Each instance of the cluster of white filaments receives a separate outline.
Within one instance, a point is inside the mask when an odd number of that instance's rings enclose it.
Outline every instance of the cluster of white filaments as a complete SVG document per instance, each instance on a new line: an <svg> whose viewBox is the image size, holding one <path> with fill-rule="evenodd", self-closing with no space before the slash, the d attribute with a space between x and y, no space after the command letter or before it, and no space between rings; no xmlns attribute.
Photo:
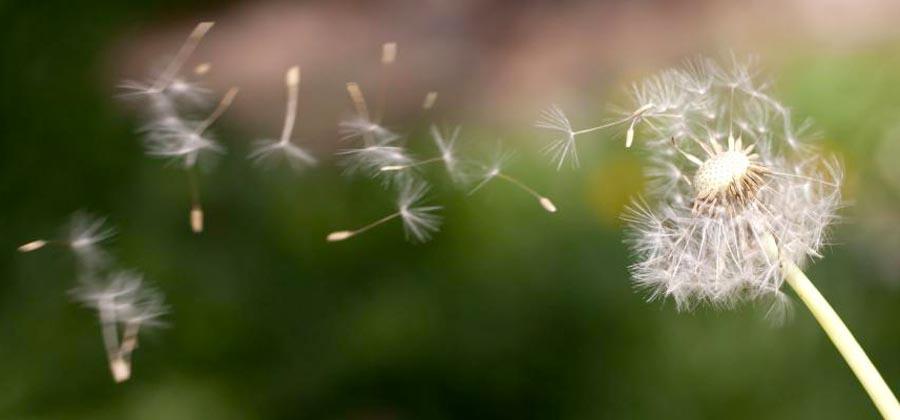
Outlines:
<svg viewBox="0 0 900 420"><path fill-rule="evenodd" d="M653 298L672 297L680 309L690 309L703 302L723 307L762 297L783 306L781 265L765 249L773 239L781 255L802 266L809 257L816 257L827 240L827 229L841 204L840 189L842 169L834 159L826 158L811 144L799 140L800 134L793 126L788 109L773 99L755 79L752 64L734 60L724 67L708 59L696 59L684 67L668 70L634 87L635 108L645 110L635 126L640 128L637 135L649 156L647 198L635 201L623 217L629 228L629 241L639 260L630 267L634 281L651 292Z"/></svg>
<svg viewBox="0 0 900 420"><path fill-rule="evenodd" d="M481 164L463 158L457 150L461 127L443 130L432 124L429 128L429 133L437 152L436 156L416 160L402 142L403 136L383 124L386 85L390 68L396 59L398 50L396 43L387 43L382 46L382 72L375 109L371 110L360 85L354 82L347 83L346 89L355 110L355 116L339 123L339 133L343 141L352 143L352 147L339 151L338 155L347 175L360 174L381 180L385 188L395 190L397 194L397 211L357 229L333 231L325 237L330 242L342 241L397 218L401 219L407 239L419 242L427 241L438 229L441 219L436 213L441 207L423 205L428 186L420 171L428 165L441 164L454 184L465 187L473 181L478 181L471 194L493 179L503 179L538 199L543 208L553 213L557 210L553 203L519 180L501 171L501 165L505 159L498 159L488 164ZM430 92L425 95L421 107L424 114L428 112L436 105L437 92Z"/></svg>
<svg viewBox="0 0 900 420"><path fill-rule="evenodd" d="M239 91L234 86L225 93L215 108L202 120L187 119L184 115L206 105L209 91L181 74L182 69L208 31L213 27L213 22L204 22L197 25L174 57L159 75L146 82L125 81L121 86L125 91L123 97L135 97L145 101L148 121L140 130L144 135L146 153L151 156L168 159L181 165L188 173L191 196L190 225L195 234L204 230L204 217L196 179L195 168L200 158L207 153L223 154L225 150L215 139L208 130L230 106ZM212 66L208 63L201 63L194 68L193 74L198 77L206 75Z"/></svg>
<svg viewBox="0 0 900 420"><path fill-rule="evenodd" d="M101 322L102 336L111 373L116 382L122 382L130 378L132 354L137 345L139 331L162 325L160 318L167 312L162 295L143 283L141 274L131 271L116 271L114 260L102 247L102 243L115 235L115 229L107 226L104 219L91 216L84 213L76 213L68 226L65 239L40 239L29 242L19 247L19 252L33 252L46 246L59 245L71 250L77 262L78 286L71 291L75 300L95 310Z"/></svg>

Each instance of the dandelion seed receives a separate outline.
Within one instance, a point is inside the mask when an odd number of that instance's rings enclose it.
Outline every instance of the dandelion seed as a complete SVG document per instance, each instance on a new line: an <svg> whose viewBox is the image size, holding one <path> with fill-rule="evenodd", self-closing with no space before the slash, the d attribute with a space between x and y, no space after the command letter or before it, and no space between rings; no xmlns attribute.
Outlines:
<svg viewBox="0 0 900 420"><path fill-rule="evenodd" d="M461 127L457 126L451 131L447 132L443 132L434 125L431 125L430 132L432 138L439 152L439 156L416 161L403 165L393 164L380 167L380 171L384 172L401 171L435 163L442 163L451 179L457 183L465 183L467 179L467 175L464 170L463 163L457 155L455 148Z"/></svg>
<svg viewBox="0 0 900 420"><path fill-rule="evenodd" d="M149 133L146 143L147 153L153 156L163 157L181 161L185 168L191 168L196 164L201 152L208 151L222 154L225 150L210 136L206 132L211 125L229 108L238 92L238 88L233 87L228 90L212 113L204 121L194 122L183 122L179 123L177 119L169 120L163 125L157 126Z"/></svg>
<svg viewBox="0 0 900 420"><path fill-rule="evenodd" d="M183 44L173 59L158 77L148 83L131 81L124 82L121 86L126 92L123 96L151 96L155 101L168 100L165 96L170 95L186 97L195 100L202 98L205 90L177 78L178 73L187 61L208 31L213 27L214 22L202 22L197 25ZM205 71L195 72L202 75Z"/></svg>
<svg viewBox="0 0 900 420"><path fill-rule="evenodd" d="M300 79L300 69L297 65L287 70L285 81L288 94L286 109L285 120L280 140L262 140L257 142L249 157L259 163L277 155L285 158L294 169L300 169L307 165L312 165L316 163L316 159L304 150L291 142L291 136L296 120Z"/></svg>
<svg viewBox="0 0 900 420"><path fill-rule="evenodd" d="M96 217L83 212L76 212L72 217L67 227L64 239L49 240L40 239L29 242L18 247L19 251L24 253L36 251L50 245L64 246L70 249L78 260L79 266L89 274L93 273L109 261L109 256L99 245L115 236L115 229L107 226L105 218Z"/></svg>
<svg viewBox="0 0 900 420"><path fill-rule="evenodd" d="M347 90L356 110L357 116L352 119L343 121L339 123L339 133L343 141L361 138L364 146L382 145L391 143L400 138L397 134L371 119L365 98L358 84L351 82L347 84Z"/></svg>
<svg viewBox="0 0 900 420"><path fill-rule="evenodd" d="M535 124L535 127L562 133L544 148L544 152L551 156L551 161L557 164L558 171L567 160L571 161L572 166L576 168L580 165L576 142L576 138L581 135L628 123L625 144L626 148L630 148L634 139L635 125L643 119L647 117L647 113L653 108L653 104L645 104L622 118L584 129L574 130L569 120L560 107L554 105L542 111L539 118Z"/></svg>
<svg viewBox="0 0 900 420"><path fill-rule="evenodd" d="M484 171L481 181L473 188L468 192L470 196L482 188L493 179L500 179L514 185L537 199L539 203L547 212L554 213L558 210L555 204L548 198L540 194L535 190L518 179L506 174L502 170L503 165L513 156L509 153L498 152L494 160L491 165L483 167Z"/></svg>
<svg viewBox="0 0 900 420"><path fill-rule="evenodd" d="M167 311L161 295L154 290L146 287L140 274L128 271L113 272L102 282L84 284L72 291L75 300L90 308L96 310L101 323L102 336L111 373L116 383L130 379L132 354L137 345L139 330L162 326L160 319Z"/></svg>
<svg viewBox="0 0 900 420"><path fill-rule="evenodd" d="M402 221L405 235L408 240L415 242L425 242L429 240L434 232L438 231L442 219L435 213L440 210L441 206L434 206L422 205L428 190L427 184L413 181L409 181L403 185L399 193L397 201L397 212L393 213L355 230L342 230L329 233L326 237L327 241L332 242L341 241L357 235L385 223L398 218Z"/></svg>

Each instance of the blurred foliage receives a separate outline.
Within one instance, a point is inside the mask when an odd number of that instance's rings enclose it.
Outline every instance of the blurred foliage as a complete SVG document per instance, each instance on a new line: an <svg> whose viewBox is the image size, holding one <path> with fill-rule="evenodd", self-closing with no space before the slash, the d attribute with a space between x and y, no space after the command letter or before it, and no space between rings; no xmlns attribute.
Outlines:
<svg viewBox="0 0 900 420"><path fill-rule="evenodd" d="M795 319L778 328L763 319L764 307L679 314L669 303L646 303L627 280L628 256L615 214L640 184L638 162L611 148L596 168L557 173L531 153L522 154L511 169L554 198L562 211L549 217L530 198L497 183L471 198L440 185L435 192L446 209L444 231L426 245L407 245L395 224L338 245L321 240L328 231L366 221L393 206L389 198L368 181L343 179L336 169L322 168L295 177L285 171L263 172L248 168L239 145L201 180L208 217L208 233L192 236L186 226L187 197L183 174L144 157L133 130L137 122L113 100L102 55L119 33L206 7L171 1L115 2L92 6L49 2L3 2L0 122L4 135L0 152L0 250L0 417L37 419L356 418L723 418L844 419L876 416L870 401L817 325L798 303ZM855 198L880 192L870 163L873 146L899 112L900 60L896 47L829 55L772 55L778 93L802 115L814 117L828 145L847 160ZM97 323L90 312L71 303L66 292L74 283L72 261L59 249L24 255L14 253L20 242L54 234L72 211L82 208L109 216L121 233L111 246L123 265L141 270L168 296L171 326L145 338L136 354L133 380L116 386L107 372ZM862 255L839 245L809 273L845 319L893 387L900 388L900 339L895 322L900 316L900 290L873 279L881 275ZM239 132L226 121L218 128L226 142ZM852 221L839 229L839 244L854 226Z"/></svg>

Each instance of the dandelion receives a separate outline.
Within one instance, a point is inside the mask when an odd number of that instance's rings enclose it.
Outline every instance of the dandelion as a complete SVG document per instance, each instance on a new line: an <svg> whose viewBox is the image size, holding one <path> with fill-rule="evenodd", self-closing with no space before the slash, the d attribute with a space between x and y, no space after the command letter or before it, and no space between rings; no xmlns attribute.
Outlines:
<svg viewBox="0 0 900 420"><path fill-rule="evenodd" d="M306 165L312 165L316 163L316 159L304 150L291 142L291 135L296 121L298 100L298 93L301 75L299 66L294 66L287 71L285 79L287 94L287 101L284 126L280 140L265 140L257 141L256 146L248 158L261 162L277 155L284 157L294 169L299 169Z"/></svg>
<svg viewBox="0 0 900 420"><path fill-rule="evenodd" d="M492 163L487 166L483 166L483 173L481 181L473 188L469 191L468 195L472 195L494 179L499 179L510 183L529 194L538 200L539 203L547 212L554 213L558 210L553 202L548 198L540 194L535 190L518 179L507 174L502 171L504 164L512 157L511 153L498 152Z"/></svg>
<svg viewBox="0 0 900 420"><path fill-rule="evenodd" d="M130 379L132 354L138 343L138 335L141 330L163 325L160 319L167 311L161 295L144 284L142 275L129 271L113 272L102 282L84 284L72 291L75 300L92 309L96 310L101 324L102 336L111 373L116 383Z"/></svg>
<svg viewBox="0 0 900 420"><path fill-rule="evenodd" d="M107 226L105 218L96 217L82 212L78 212L73 215L64 239L37 239L24 244L18 247L19 251L25 253L32 252L43 248L48 245L58 245L68 247L74 254L80 267L92 273L108 261L108 254L100 247L101 243L115 236L115 229Z"/></svg>
<svg viewBox="0 0 900 420"><path fill-rule="evenodd" d="M404 232L408 240L416 242L425 242L429 240L434 232L438 231L442 219L435 213L440 210L440 206L423 205L429 187L421 182L409 181L404 184L399 193L397 201L397 211L362 227L354 230L343 230L330 233L326 238L329 242L341 241L357 235L399 217L403 224Z"/></svg>
<svg viewBox="0 0 900 420"><path fill-rule="evenodd" d="M851 333L800 269L810 258L821 257L820 249L827 244L827 231L841 205L842 168L836 160L822 156L813 145L802 143L790 122L771 123L767 115L789 115L785 107L776 101L752 78L754 73L748 65L734 62L730 68L721 67L709 60L696 60L685 69L668 70L643 82L633 96L641 108L653 103L647 118L650 188L651 202L636 200L623 216L629 227L629 242L638 260L630 267L635 284L650 291L650 298L672 298L679 309L690 309L704 303L727 308L743 302L764 299L774 301L773 311L781 311L788 300L781 289L785 281L794 289L825 330L886 418L900 416L900 406Z"/></svg>

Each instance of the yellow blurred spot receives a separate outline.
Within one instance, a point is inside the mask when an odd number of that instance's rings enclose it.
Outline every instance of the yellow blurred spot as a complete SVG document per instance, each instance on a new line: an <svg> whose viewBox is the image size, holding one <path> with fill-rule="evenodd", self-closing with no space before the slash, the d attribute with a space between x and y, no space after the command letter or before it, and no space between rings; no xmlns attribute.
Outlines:
<svg viewBox="0 0 900 420"><path fill-rule="evenodd" d="M619 217L623 209L629 202L631 198L636 196L643 191L644 179L639 159L630 153L618 155L615 159L611 159L595 168L589 175L586 189L587 201L592 211L603 226L615 227L620 225Z"/></svg>

